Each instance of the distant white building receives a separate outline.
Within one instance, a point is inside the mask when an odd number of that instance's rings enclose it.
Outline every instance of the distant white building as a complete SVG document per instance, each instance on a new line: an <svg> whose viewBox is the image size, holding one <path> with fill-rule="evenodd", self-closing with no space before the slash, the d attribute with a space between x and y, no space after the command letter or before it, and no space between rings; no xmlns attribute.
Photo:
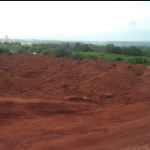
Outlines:
<svg viewBox="0 0 150 150"><path fill-rule="evenodd" d="M5 35L5 42L8 42L8 35Z"/></svg>

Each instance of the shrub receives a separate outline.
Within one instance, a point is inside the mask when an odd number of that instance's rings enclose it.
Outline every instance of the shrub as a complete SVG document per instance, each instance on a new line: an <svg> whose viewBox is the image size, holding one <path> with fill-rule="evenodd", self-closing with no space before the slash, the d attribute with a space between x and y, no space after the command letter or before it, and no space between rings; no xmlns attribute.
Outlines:
<svg viewBox="0 0 150 150"><path fill-rule="evenodd" d="M45 50L41 53L44 55L49 55L49 51Z"/></svg>
<svg viewBox="0 0 150 150"><path fill-rule="evenodd" d="M119 57L115 57L114 61L122 61L123 59L122 58L118 56Z"/></svg>
<svg viewBox="0 0 150 150"><path fill-rule="evenodd" d="M72 59L75 60L84 60L85 58L85 56L84 55L79 53L76 53L72 55Z"/></svg>
<svg viewBox="0 0 150 150"><path fill-rule="evenodd" d="M88 59L93 60L99 59L99 57L95 55L89 54L85 57Z"/></svg>
<svg viewBox="0 0 150 150"><path fill-rule="evenodd" d="M145 58L143 58L143 62L145 65L149 65L149 61Z"/></svg>

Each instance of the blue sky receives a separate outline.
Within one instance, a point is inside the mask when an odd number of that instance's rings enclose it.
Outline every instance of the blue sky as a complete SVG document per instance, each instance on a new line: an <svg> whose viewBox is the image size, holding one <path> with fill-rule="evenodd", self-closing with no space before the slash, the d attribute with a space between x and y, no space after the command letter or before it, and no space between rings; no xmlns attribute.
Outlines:
<svg viewBox="0 0 150 150"><path fill-rule="evenodd" d="M102 41L137 41L150 40L150 1L139 1L135 2L131 1L116 1L112 2L98 1L68 1L70 2L64 1L42 1L38 2L30 1L19 1L21 2L13 1L0 1L1 10L0 8L1 19L0 38L4 38L5 35L9 35L9 38L35 39L56 40L67 40Z"/></svg>

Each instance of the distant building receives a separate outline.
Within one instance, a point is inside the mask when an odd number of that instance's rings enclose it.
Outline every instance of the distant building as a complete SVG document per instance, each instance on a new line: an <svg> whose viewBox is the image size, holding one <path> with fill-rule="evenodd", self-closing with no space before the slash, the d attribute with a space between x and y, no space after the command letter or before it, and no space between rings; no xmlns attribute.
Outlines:
<svg viewBox="0 0 150 150"><path fill-rule="evenodd" d="M5 35L5 42L8 42L8 35Z"/></svg>

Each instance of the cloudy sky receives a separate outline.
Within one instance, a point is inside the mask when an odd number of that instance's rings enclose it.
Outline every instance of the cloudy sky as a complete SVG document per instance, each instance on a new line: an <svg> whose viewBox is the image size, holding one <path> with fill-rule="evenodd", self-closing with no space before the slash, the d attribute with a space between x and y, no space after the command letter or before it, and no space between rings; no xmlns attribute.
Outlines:
<svg viewBox="0 0 150 150"><path fill-rule="evenodd" d="M89 41L139 41L150 40L150 1L145 2L139 1L135 2L125 1L113 2L97 1L78 1L69 1L71 2L63 1L45 1L35 2L19 1L21 2L13 1L0 1L0 13L1 17L0 26L0 38L4 38L5 35L7 35L11 38L29 39L62 40L67 40L72 41L76 40Z"/></svg>

